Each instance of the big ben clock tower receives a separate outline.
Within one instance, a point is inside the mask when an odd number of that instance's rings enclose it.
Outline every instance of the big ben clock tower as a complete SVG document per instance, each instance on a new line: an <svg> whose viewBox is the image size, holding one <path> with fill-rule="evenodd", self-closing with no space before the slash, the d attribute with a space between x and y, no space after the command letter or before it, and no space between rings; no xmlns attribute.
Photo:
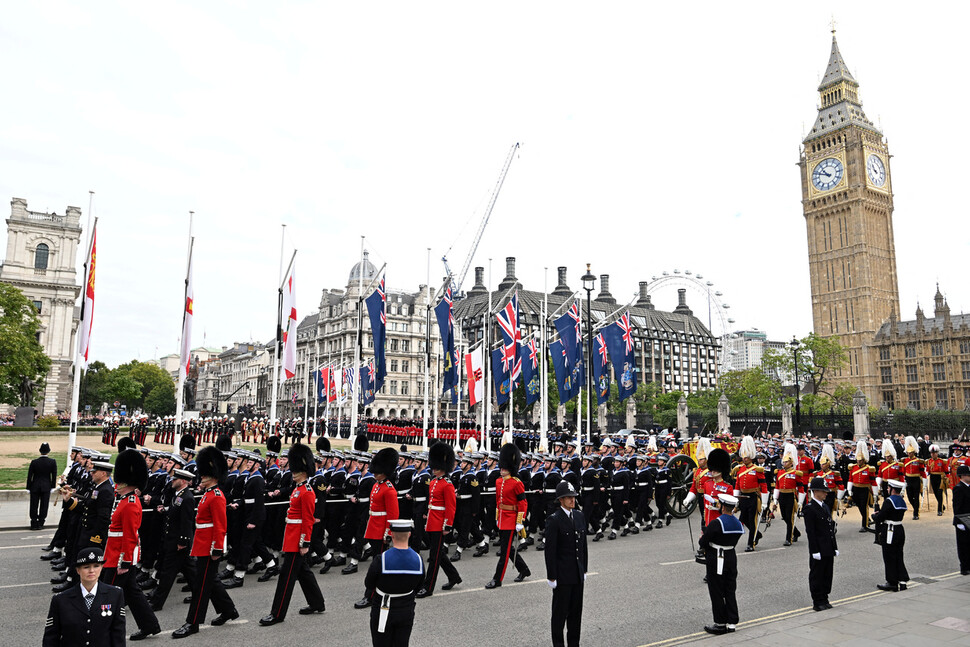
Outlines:
<svg viewBox="0 0 970 647"><path fill-rule="evenodd" d="M893 201L889 151L883 133L865 116L859 96L859 85L849 71L840 53L833 28L832 50L824 76L819 87L820 105L814 126L803 141L799 163L801 177L803 209L807 230L814 331L820 337L838 337L848 356L848 363L833 380L862 388L873 403L877 384L875 364L868 349L879 327L893 314L900 314L892 219Z"/></svg>

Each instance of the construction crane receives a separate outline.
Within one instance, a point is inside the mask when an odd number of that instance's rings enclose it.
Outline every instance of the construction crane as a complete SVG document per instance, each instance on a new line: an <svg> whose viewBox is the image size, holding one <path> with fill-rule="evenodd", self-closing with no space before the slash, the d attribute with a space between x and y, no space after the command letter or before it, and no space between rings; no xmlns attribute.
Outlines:
<svg viewBox="0 0 970 647"><path fill-rule="evenodd" d="M508 154L478 229L473 240L468 254L461 270L457 277L452 273L446 256L441 257L447 276L450 279L453 297L457 298L474 257L502 187L515 153L521 144L516 142L511 148Z"/></svg>

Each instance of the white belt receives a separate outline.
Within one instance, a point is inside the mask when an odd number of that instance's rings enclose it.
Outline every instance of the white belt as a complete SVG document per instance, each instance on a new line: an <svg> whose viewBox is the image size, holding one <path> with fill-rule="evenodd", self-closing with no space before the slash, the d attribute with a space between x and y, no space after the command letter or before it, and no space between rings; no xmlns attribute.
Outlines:
<svg viewBox="0 0 970 647"><path fill-rule="evenodd" d="M422 502L427 501L427 497L415 497L414 500L416 502Z"/></svg>
<svg viewBox="0 0 970 647"><path fill-rule="evenodd" d="M384 511L371 511L369 512L370 516L386 516L388 512Z"/></svg>
<svg viewBox="0 0 970 647"><path fill-rule="evenodd" d="M717 568L716 572L719 576L723 574L724 558L724 553L728 551L734 551L736 547L730 546L724 546L711 543L709 546L717 550Z"/></svg>
<svg viewBox="0 0 970 647"><path fill-rule="evenodd" d="M428 506L430 510L436 510L443 511L447 508L444 506L440 506L430 505Z"/></svg>
<svg viewBox="0 0 970 647"><path fill-rule="evenodd" d="M379 613L378 632L383 634L385 631L387 618L389 613L389 608L390 599L393 598L403 597L411 595L411 592L406 593L392 594L384 592L379 589L375 589L376 593L382 597L381 605Z"/></svg>
<svg viewBox="0 0 970 647"><path fill-rule="evenodd" d="M895 526L902 526L902 521L886 521L887 527L886 544L893 544L894 531Z"/></svg>
<svg viewBox="0 0 970 647"><path fill-rule="evenodd" d="M254 498L250 499L244 499L243 502L245 504L254 504L256 499Z"/></svg>
<svg viewBox="0 0 970 647"><path fill-rule="evenodd" d="M588 487L584 487L583 486L582 491L591 491L595 489L593 486L589 486Z"/></svg>
<svg viewBox="0 0 970 647"><path fill-rule="evenodd" d="M286 523L289 524L299 524L303 523L303 520L301 519L286 518Z"/></svg>
<svg viewBox="0 0 970 647"><path fill-rule="evenodd" d="M554 494L556 491L556 489L544 489L543 492L546 493L550 493Z"/></svg>
<svg viewBox="0 0 970 647"><path fill-rule="evenodd" d="M459 500L463 500L472 498L472 495L470 494L466 494L468 495L460 495L457 497Z"/></svg>
<svg viewBox="0 0 970 647"><path fill-rule="evenodd" d="M124 533L120 531L110 531L109 530L108 535L109 538L114 537L123 537Z"/></svg>
<svg viewBox="0 0 970 647"><path fill-rule="evenodd" d="M365 503L369 501L369 497L365 498L359 498L357 502L360 503Z"/></svg>
<svg viewBox="0 0 970 647"><path fill-rule="evenodd" d="M333 503L349 502L347 501L349 500L345 499L337 498L339 499L328 499L327 502L328 504Z"/></svg>
<svg viewBox="0 0 970 647"><path fill-rule="evenodd" d="M410 488L409 488L405 490L398 490L398 495L401 496L402 496L409 493L410 492Z"/></svg>
<svg viewBox="0 0 970 647"><path fill-rule="evenodd" d="M210 528L214 527L214 523L196 523L196 528L199 529Z"/></svg>
<svg viewBox="0 0 970 647"><path fill-rule="evenodd" d="M614 486L613 485L612 490L617 491L621 491L625 489L625 486L622 486L618 487Z"/></svg>

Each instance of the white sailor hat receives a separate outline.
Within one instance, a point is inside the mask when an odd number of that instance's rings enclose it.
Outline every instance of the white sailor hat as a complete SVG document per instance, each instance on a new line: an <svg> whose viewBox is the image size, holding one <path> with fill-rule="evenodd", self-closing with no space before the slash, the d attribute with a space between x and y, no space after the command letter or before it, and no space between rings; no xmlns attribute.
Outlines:
<svg viewBox="0 0 970 647"><path fill-rule="evenodd" d="M738 498L732 495L726 494L718 494L718 500L722 503L735 508L738 504Z"/></svg>
<svg viewBox="0 0 970 647"><path fill-rule="evenodd" d="M888 482L889 487L896 489L903 489L907 486L903 482L893 479L889 479Z"/></svg>
<svg viewBox="0 0 970 647"><path fill-rule="evenodd" d="M410 532L414 525L412 519L397 519L388 521L389 528L391 532Z"/></svg>
<svg viewBox="0 0 970 647"><path fill-rule="evenodd" d="M176 478L183 479L187 481L192 481L195 479L195 475L190 471L176 468L178 469L173 470L173 477Z"/></svg>
<svg viewBox="0 0 970 647"><path fill-rule="evenodd" d="M97 461L92 463L92 469L98 471L102 471L111 474L113 470L114 466L110 463L105 461Z"/></svg>

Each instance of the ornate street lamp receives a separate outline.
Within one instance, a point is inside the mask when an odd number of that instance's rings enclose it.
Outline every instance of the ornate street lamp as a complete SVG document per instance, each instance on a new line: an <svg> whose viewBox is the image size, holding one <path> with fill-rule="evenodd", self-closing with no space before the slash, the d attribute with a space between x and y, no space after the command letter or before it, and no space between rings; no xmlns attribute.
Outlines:
<svg viewBox="0 0 970 647"><path fill-rule="evenodd" d="M593 332L591 324L591 294L595 285L596 277L590 272L590 264L587 262L587 271L585 275L581 277L583 288L587 293L587 310L586 315L587 333L587 421L586 429L587 431L587 441L591 441L591 391L594 389L592 365L593 359Z"/></svg>

